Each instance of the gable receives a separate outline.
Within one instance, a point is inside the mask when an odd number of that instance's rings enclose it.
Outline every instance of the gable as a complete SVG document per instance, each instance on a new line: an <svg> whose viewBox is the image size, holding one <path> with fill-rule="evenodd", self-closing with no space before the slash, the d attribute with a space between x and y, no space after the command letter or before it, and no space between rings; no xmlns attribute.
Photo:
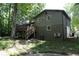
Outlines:
<svg viewBox="0 0 79 59"><path fill-rule="evenodd" d="M70 21L70 18L64 10L43 10L42 12L37 15L32 19L34 19L40 16L41 14L46 13L49 11L53 12L52 11L58 12L62 12L64 16L65 14L66 18L68 18Z"/></svg>

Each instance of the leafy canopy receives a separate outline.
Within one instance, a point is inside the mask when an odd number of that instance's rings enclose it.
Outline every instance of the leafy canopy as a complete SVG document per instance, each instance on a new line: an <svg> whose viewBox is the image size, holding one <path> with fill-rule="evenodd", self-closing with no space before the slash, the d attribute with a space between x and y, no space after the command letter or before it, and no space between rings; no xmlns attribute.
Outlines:
<svg viewBox="0 0 79 59"><path fill-rule="evenodd" d="M70 4L66 4L65 9L68 14L71 18L71 24L73 31L75 27L78 28L79 26L79 4L76 4L72 3Z"/></svg>
<svg viewBox="0 0 79 59"><path fill-rule="evenodd" d="M20 21L24 19L21 18L25 18L25 20L29 19L29 20L33 19L31 18L37 15L37 14L41 12L45 5L44 3L18 3L17 6L17 16L15 17L17 17L16 21ZM11 3L12 4L6 3L0 3L0 32L1 34L0 35L4 34L2 35L8 35L9 34L10 36L11 29L12 25L11 27L12 21L12 16L13 4Z"/></svg>

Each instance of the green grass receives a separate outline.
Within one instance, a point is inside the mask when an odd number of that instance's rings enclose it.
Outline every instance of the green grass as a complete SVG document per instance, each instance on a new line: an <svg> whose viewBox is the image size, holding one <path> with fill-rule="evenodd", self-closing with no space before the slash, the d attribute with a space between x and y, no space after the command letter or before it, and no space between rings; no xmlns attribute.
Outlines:
<svg viewBox="0 0 79 59"><path fill-rule="evenodd" d="M45 41L44 43L37 46L33 48L31 48L34 53L38 52L37 51L41 53L51 52L49 53L55 52L59 52L72 53L79 53L79 41L77 40L53 40L51 41Z"/></svg>
<svg viewBox="0 0 79 59"><path fill-rule="evenodd" d="M34 53L38 53L36 52L43 53L49 53L58 52L63 53L61 52L70 53L79 53L79 40L71 40L73 39L69 40L52 40L54 39L47 41L49 40L32 40L28 41L28 43L23 44L19 43L21 44L23 48L22 49L19 49L20 44L18 47L17 45L17 52L18 50L20 54L22 51L22 53L26 52L31 51ZM17 41L15 40L7 39L3 39L1 40L0 41L0 50L7 49L13 45L14 41ZM26 40L22 42L27 42L27 40ZM20 41L22 41L21 39ZM25 47L23 47L23 46L24 46ZM15 54L16 56L16 53Z"/></svg>
<svg viewBox="0 0 79 59"><path fill-rule="evenodd" d="M8 48L12 46L13 41L9 39L1 39L0 42L0 50L2 50Z"/></svg>

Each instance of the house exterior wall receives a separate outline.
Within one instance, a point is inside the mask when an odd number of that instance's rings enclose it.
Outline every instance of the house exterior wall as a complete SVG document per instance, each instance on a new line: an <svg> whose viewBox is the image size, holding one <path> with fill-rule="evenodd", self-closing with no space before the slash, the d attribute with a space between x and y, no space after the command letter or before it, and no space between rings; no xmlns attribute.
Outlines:
<svg viewBox="0 0 79 59"><path fill-rule="evenodd" d="M67 38L67 20L65 16L63 14L63 18L62 16L63 20L63 22L64 34L64 38Z"/></svg>
<svg viewBox="0 0 79 59"><path fill-rule="evenodd" d="M63 17L63 21L64 33L64 38L66 39L70 34L70 19L68 19L64 14Z"/></svg>
<svg viewBox="0 0 79 59"><path fill-rule="evenodd" d="M55 11L49 11L41 13L38 17L35 18L35 22L36 32L36 37L40 39L45 39L49 40L56 39L55 34L58 33L56 34L60 33L61 37L57 39L64 39L64 36L66 38L65 34L66 36L67 33L66 32L67 30L65 28L67 24L67 22L66 20L65 22L66 18L63 13L58 11L59 12ZM50 26L50 31L47 30L47 26ZM63 24L64 24L64 25L63 26Z"/></svg>
<svg viewBox="0 0 79 59"><path fill-rule="evenodd" d="M46 20L45 22L46 16L43 12L40 16L39 14L39 17L37 17L34 19L35 21L36 33L36 37L40 39L44 39L45 33L45 28L46 24L45 26Z"/></svg>
<svg viewBox="0 0 79 59"><path fill-rule="evenodd" d="M50 35L50 39L56 39L57 38L53 35L57 33L57 34L60 33L61 35L60 39L61 37L62 39L63 35L62 24L62 13L61 12L53 11L47 11L48 14L45 16L49 16L49 19L47 18L45 18L49 20L47 20L46 21L46 26L49 25L51 25L51 31L49 32L50 31L46 31L46 34L47 36L45 37L49 39L48 35L47 34L49 34Z"/></svg>

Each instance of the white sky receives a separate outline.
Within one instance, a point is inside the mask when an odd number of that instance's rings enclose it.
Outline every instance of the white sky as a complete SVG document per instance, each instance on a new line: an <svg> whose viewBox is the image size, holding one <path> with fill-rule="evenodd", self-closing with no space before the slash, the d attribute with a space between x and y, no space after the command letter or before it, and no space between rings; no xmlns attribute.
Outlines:
<svg viewBox="0 0 79 59"><path fill-rule="evenodd" d="M1 0L0 3L46 3L46 5L45 9L65 9L63 8L66 3L79 3L79 0Z"/></svg>
<svg viewBox="0 0 79 59"><path fill-rule="evenodd" d="M79 0L50 0L52 1L47 0L46 2L46 6L45 9L64 9L65 4L70 3L79 3Z"/></svg>
<svg viewBox="0 0 79 59"><path fill-rule="evenodd" d="M54 3L46 3L45 9L64 9L64 7L66 3L56 3L52 2Z"/></svg>

